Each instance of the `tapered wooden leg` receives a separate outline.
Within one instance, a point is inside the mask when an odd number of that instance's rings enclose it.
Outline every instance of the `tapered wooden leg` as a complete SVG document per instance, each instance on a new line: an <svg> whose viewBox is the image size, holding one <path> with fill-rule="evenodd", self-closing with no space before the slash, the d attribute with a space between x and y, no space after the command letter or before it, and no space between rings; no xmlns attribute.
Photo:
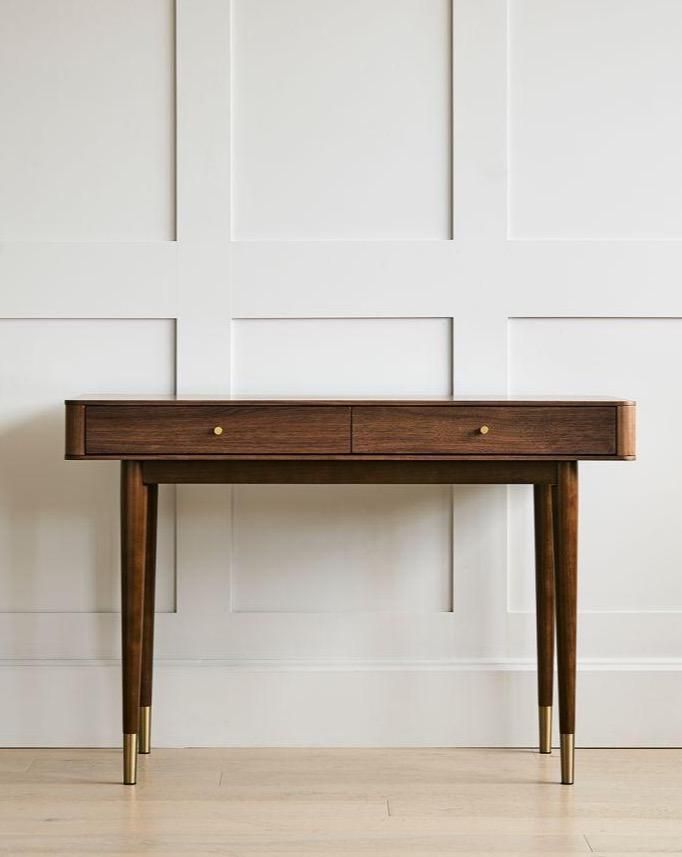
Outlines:
<svg viewBox="0 0 682 857"><path fill-rule="evenodd" d="M575 693L576 687L577 595L578 483L577 461L558 462L558 483L553 490L555 553L555 578L560 729L561 753L561 780L563 784L572 784L574 780Z"/></svg>
<svg viewBox="0 0 682 857"><path fill-rule="evenodd" d="M157 526L158 486L153 484L145 486L147 515L146 520L146 539L143 628L142 663L139 720L139 752L145 754L151 753L151 718L153 662L154 622L156 563Z"/></svg>
<svg viewBox="0 0 682 857"><path fill-rule="evenodd" d="M554 558L551 486L547 484L535 484L534 489L535 552L537 665L538 685L539 739L539 752L545 754L552 753L552 716L553 694L554 646Z"/></svg>
<svg viewBox="0 0 682 857"><path fill-rule="evenodd" d="M136 461L122 461L121 466L121 499L122 619L122 664L124 771L122 780L126 784L136 783L138 726L139 718L142 655L146 530L146 493L142 478L142 464Z"/></svg>

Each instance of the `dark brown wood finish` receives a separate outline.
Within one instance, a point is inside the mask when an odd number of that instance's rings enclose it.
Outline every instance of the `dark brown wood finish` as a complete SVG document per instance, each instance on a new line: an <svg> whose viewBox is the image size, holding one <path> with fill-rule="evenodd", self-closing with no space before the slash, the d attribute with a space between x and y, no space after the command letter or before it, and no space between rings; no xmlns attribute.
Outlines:
<svg viewBox="0 0 682 857"><path fill-rule="evenodd" d="M313 397L299 398L277 397L273 398L214 395L199 396L172 394L157 394L138 397L123 395L90 395L65 400L66 406L77 405L105 405L126 406L135 405L162 406L171 404L195 407L203 407L210 404L286 407L348 406L466 406L532 406L573 407L577 405L589 407L636 405L634 401L610 397L588 396L584 397L522 396L461 397L445 396L395 398L385 397L378 398L364 397L354 399Z"/></svg>
<svg viewBox="0 0 682 857"><path fill-rule="evenodd" d="M632 403L618 405L617 436L617 447L618 455L624 458L634 458L636 451L635 434L636 436L636 406Z"/></svg>
<svg viewBox="0 0 682 857"><path fill-rule="evenodd" d="M121 502L122 612L122 676L123 730L124 736L138 735L142 658L146 533L147 510L146 506L147 492L142 477L142 464L138 462L121 462ZM134 766L132 772L124 764L124 782L131 784L135 782Z"/></svg>
<svg viewBox="0 0 682 857"><path fill-rule="evenodd" d="M536 630L537 652L538 705L540 709L552 708L553 702L554 643L554 547L553 543L552 490L551 485L535 483L534 488L535 579L536 585ZM543 737L541 733L541 752L549 752L549 747L543 745ZM548 719L551 727L551 710ZM545 716L545 712L541 711L539 716Z"/></svg>
<svg viewBox="0 0 682 857"><path fill-rule="evenodd" d="M558 465L558 480L552 491L554 530L555 591L560 731L563 742L569 735L572 742L575 731L577 612L578 485L578 471L576 462L563 462ZM562 753L562 783L573 783L572 765L568 771Z"/></svg>
<svg viewBox="0 0 682 857"><path fill-rule="evenodd" d="M126 406L93 405L88 407L86 441L87 453L178 454L273 453L350 453L350 407L313 407L208 405L201 407L179 404L166 406Z"/></svg>
<svg viewBox="0 0 682 857"><path fill-rule="evenodd" d="M162 398L158 400L80 400L67 403L66 457L71 458L131 459L142 458L222 460L230 456L251 460L257 457L297 458L303 456L355 458L432 458L532 460L543 455L557 460L634 458L634 404L620 401L578 400L469 402L464 400L428 402L392 401L379 405L357 400L318 403L314 400L290 402L221 401ZM353 431L351 450L351 419Z"/></svg>
<svg viewBox="0 0 682 857"><path fill-rule="evenodd" d="M390 461L308 460L285 461L269 460L233 461L145 461L143 468L144 478L147 483L224 484L433 484L526 484L541 483L550 484L556 481L556 463L552 461L416 461L399 459Z"/></svg>
<svg viewBox="0 0 682 857"><path fill-rule="evenodd" d="M342 484L407 483L486 484L527 483L535 485L538 696L540 708L552 705L554 623L551 605L556 610L560 722L562 741L562 782L573 782L572 744L575 727L577 592L577 459L632 459L635 454L635 407L632 402L615 400L344 401L229 400L154 398L144 400L108 398L67 401L66 454L69 459L121 459L122 614L123 636L123 729L128 737L137 735L140 706L151 706L152 682L157 485L161 483L316 483ZM127 752L123 781L135 782L135 766Z"/></svg>
<svg viewBox="0 0 682 857"><path fill-rule="evenodd" d="M83 404L73 404L66 407L65 434L65 444L67 456L85 456L85 420L86 406Z"/></svg>
<svg viewBox="0 0 682 857"><path fill-rule="evenodd" d="M354 453L474 453L483 455L526 454L540 455L567 454L575 455L590 454L612 455L616 453L616 407L517 407L511 405L504 407L487 406L471 407L353 407L352 449Z"/></svg>
<svg viewBox="0 0 682 857"><path fill-rule="evenodd" d="M147 513L146 522L146 536L143 627L140 703L140 707L152 707L152 689L155 601L157 532L158 484L145 484Z"/></svg>

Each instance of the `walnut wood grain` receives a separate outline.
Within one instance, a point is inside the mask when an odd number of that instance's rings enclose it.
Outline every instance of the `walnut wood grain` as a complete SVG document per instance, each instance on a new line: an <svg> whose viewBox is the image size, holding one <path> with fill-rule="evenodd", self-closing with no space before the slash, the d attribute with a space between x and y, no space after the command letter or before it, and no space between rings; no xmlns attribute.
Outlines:
<svg viewBox="0 0 682 857"><path fill-rule="evenodd" d="M563 462L558 465L558 480L552 491L554 531L555 590L560 732L562 736L573 736L575 732L577 613L578 487L578 468L576 462ZM573 783L572 759L566 759L562 752L562 783Z"/></svg>
<svg viewBox="0 0 682 857"><path fill-rule="evenodd" d="M462 453L491 454L575 455L590 454L615 455L617 407L567 407L555 408L551 406L523 407L510 406L468 407L360 407L353 407L352 449L354 453ZM482 425L490 429L485 435L480 432Z"/></svg>
<svg viewBox="0 0 682 857"><path fill-rule="evenodd" d="M535 484L534 489L535 578L536 582L536 629L537 653L538 705L544 707L551 707L553 703L554 641L554 555L551 486L547 484Z"/></svg>
<svg viewBox="0 0 682 857"><path fill-rule="evenodd" d="M67 460L116 461L126 460L187 461L272 461L276 460L285 461L320 460L325 461L339 460L344 461L470 461L536 461L542 459L556 461L571 461L575 460L598 461L633 460L633 456L574 454L543 456L528 454L523 455L505 454L480 455L472 454L411 454L389 454L347 454L329 453L325 454L303 453L268 454L264 455L255 453L210 455L206 454L188 454L114 453L112 454L86 454L82 456L66 456Z"/></svg>
<svg viewBox="0 0 682 857"><path fill-rule="evenodd" d="M140 462L121 462L121 585L122 655L122 686L123 736L137 734L138 730L141 682L146 534L146 491L142 476L142 466ZM135 777L127 778L124 765L124 782L135 783Z"/></svg>
<svg viewBox="0 0 682 857"><path fill-rule="evenodd" d="M209 405L190 407L184 405L148 406L126 406L88 405L86 447L88 453L125 453L138 455L172 453L200 454L205 453L341 453L350 451L350 409L346 407L227 406ZM219 436L213 433L217 426L223 431Z"/></svg>
<svg viewBox="0 0 682 857"><path fill-rule="evenodd" d="M107 404L122 406L135 405L161 406L169 404L178 404L201 407L207 404L288 406L314 407L324 405L345 405L430 406L434 405L463 406L530 406L547 405L555 407L572 407L578 404L585 407L604 406L633 405L633 401L610 397L595 397L509 396L480 398L474 397L435 396L424 398L417 397L391 398L387 397L331 398L320 397L292 398L245 397L241 396L161 394L149 396L110 395L103 394L86 396L66 400L66 404L100 405Z"/></svg>
<svg viewBox="0 0 682 857"><path fill-rule="evenodd" d="M557 476L557 464L551 461L426 461L304 460L287 461L271 460L219 461L148 461L143 462L143 478L146 483L227 484L506 484L555 483Z"/></svg>
<svg viewBox="0 0 682 857"><path fill-rule="evenodd" d="M158 484L147 484L146 489L146 524L144 592L143 631L140 706L152 706L153 653L154 639L155 598L156 568L158 501Z"/></svg>
<svg viewBox="0 0 682 857"><path fill-rule="evenodd" d="M575 726L577 595L577 459L627 459L635 456L635 403L618 400L415 401L369 402L361 400L315 401L176 400L172 397L144 400L107 398L67 401L66 456L75 459L121 459L122 610L123 640L123 732L133 737L137 733L140 703L151 704L156 492L159 483L396 484L494 484L527 483L535 485L536 567L538 619L538 689L540 705L551 705L553 624L550 613L554 598L558 657L560 727L562 735L562 782L572 782L572 738ZM134 768L123 774L126 782L134 782ZM484 435L479 431L483 424L491 429Z"/></svg>
<svg viewBox="0 0 682 857"><path fill-rule="evenodd" d="M636 452L636 407L633 403L618 405L617 430L617 456L627 459L634 459Z"/></svg>
<svg viewBox="0 0 682 857"><path fill-rule="evenodd" d="M492 456L499 460L531 460L549 455L555 460L633 459L635 455L635 404L620 400L492 400L488 403L440 399L430 404L398 399L375 406L363 400L330 400L322 404L316 400L272 400L264 405L248 400L181 399L163 397L147 400L106 398L101 405L94 399L72 400L66 406L66 458L75 459L197 458L204 459L277 457L293 459L303 456L356 459L417 458L476 460ZM213 427L229 421L232 428L218 437L212 434ZM349 436L350 410L355 428L355 445L351 452ZM491 427L485 437L478 432L483 423Z"/></svg>
<svg viewBox="0 0 682 857"><path fill-rule="evenodd" d="M65 416L65 449L67 457L74 456L81 456L85 455L85 418L86 406L82 404L67 404Z"/></svg>

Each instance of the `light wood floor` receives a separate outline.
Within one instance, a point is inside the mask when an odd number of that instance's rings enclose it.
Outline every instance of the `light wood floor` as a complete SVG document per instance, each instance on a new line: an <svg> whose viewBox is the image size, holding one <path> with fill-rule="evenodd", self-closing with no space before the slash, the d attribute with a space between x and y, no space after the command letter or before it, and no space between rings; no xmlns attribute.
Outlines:
<svg viewBox="0 0 682 857"><path fill-rule="evenodd" d="M392 750L185 749L159 750L140 758L141 770L137 787L120 786L120 753L112 750L0 750L0 855L132 855L262 857L269 855L319 855L323 857L461 855L582 854L617 855L682 854L682 750L578 750L576 768L578 781L572 788L558 785L558 750L550 757L523 750L408 749Z"/></svg>

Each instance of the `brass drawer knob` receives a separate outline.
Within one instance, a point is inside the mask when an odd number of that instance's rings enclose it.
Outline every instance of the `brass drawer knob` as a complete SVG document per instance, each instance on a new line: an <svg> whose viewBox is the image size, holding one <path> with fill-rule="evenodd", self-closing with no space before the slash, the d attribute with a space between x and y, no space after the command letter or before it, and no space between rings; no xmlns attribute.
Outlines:
<svg viewBox="0 0 682 857"><path fill-rule="evenodd" d="M223 428L220 426L216 426L213 430L214 435L219 436L223 434Z"/></svg>
<svg viewBox="0 0 682 857"><path fill-rule="evenodd" d="M480 434L484 435L488 434L490 430L488 425L482 425L479 430Z"/></svg>

